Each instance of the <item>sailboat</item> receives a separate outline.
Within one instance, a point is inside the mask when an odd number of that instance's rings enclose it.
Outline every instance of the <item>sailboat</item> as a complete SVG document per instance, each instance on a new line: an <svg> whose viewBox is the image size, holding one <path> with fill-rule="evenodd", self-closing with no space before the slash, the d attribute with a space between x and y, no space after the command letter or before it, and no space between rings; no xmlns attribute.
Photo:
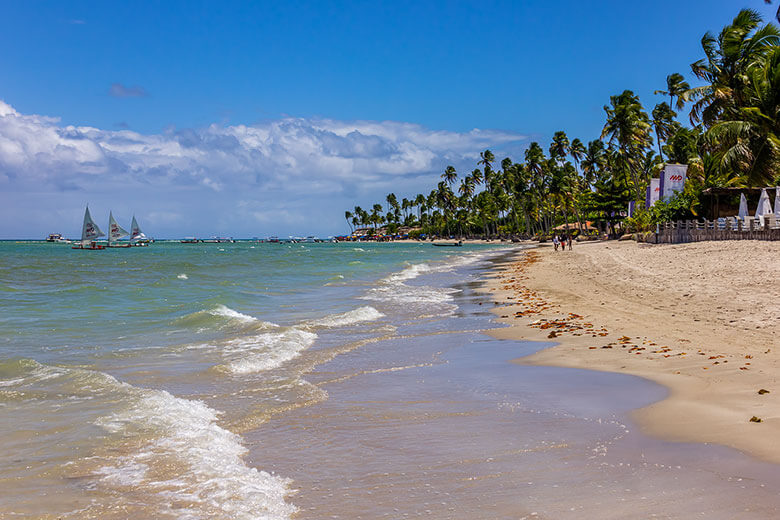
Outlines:
<svg viewBox="0 0 780 520"><path fill-rule="evenodd" d="M129 242L118 244L119 239L129 235L129 233L119 225L114 218L112 212L110 212L109 219L108 247L113 248L126 248L131 246Z"/></svg>
<svg viewBox="0 0 780 520"><path fill-rule="evenodd" d="M105 235L92 220L89 210L87 205L85 212L82 230L81 240L78 246L74 246L73 249L87 249L94 250L105 249L105 246L96 244L96 239Z"/></svg>
<svg viewBox="0 0 780 520"><path fill-rule="evenodd" d="M133 246L148 246L152 240L145 235L141 230L136 219L133 215L130 234L130 244Z"/></svg>

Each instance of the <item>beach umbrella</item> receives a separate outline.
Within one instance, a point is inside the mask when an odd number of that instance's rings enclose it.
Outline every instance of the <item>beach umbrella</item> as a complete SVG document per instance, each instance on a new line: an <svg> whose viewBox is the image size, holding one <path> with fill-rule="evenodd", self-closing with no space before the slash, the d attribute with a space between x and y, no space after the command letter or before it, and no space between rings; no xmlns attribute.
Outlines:
<svg viewBox="0 0 780 520"><path fill-rule="evenodd" d="M739 210L738 214L739 218L743 218L748 215L747 201L745 196L744 193L740 195L740 201Z"/></svg>
<svg viewBox="0 0 780 520"><path fill-rule="evenodd" d="M774 212L777 218L780 218L780 187L779 185L776 189L774 205Z"/></svg>
<svg viewBox="0 0 780 520"><path fill-rule="evenodd" d="M757 218L763 215L772 213L772 209L766 189L762 189L758 205L756 211L755 215Z"/></svg>

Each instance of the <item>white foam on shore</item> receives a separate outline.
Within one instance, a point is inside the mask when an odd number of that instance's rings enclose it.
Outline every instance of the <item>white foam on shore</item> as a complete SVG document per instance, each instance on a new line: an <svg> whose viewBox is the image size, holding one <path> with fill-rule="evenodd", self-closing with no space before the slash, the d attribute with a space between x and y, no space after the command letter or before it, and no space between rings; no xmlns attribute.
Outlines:
<svg viewBox="0 0 780 520"><path fill-rule="evenodd" d="M187 274L183 273L177 275L177 279L185 280L189 279L188 278Z"/></svg>
<svg viewBox="0 0 780 520"><path fill-rule="evenodd" d="M363 322L374 321L385 316L373 307L369 306L363 306L356 309L342 313L330 315L304 324L305 327L322 327L326 328L347 326Z"/></svg>
<svg viewBox="0 0 780 520"><path fill-rule="evenodd" d="M255 373L274 369L299 356L302 351L308 348L313 344L317 337L315 333L292 327L283 330L268 332L244 338L239 338L226 342L223 347L223 355L227 358L227 362L217 368L236 375Z"/></svg>
<svg viewBox="0 0 780 520"><path fill-rule="evenodd" d="M247 452L239 436L217 425L218 413L201 401L178 398L165 391L140 389L116 382L127 390L130 404L124 409L95 422L110 433L143 440L137 452L123 456L100 468L101 484L122 488L126 486L147 488L172 512L181 518L203 518L221 516L242 520L261 518L287 520L295 511L295 507L284 501L289 493L289 480L247 466L242 458ZM153 474L157 480L149 478Z"/></svg>
<svg viewBox="0 0 780 520"><path fill-rule="evenodd" d="M258 321L257 318L250 316L234 310L224 305L220 304L214 308L207 311L205 311L214 316L221 316L240 321L247 323Z"/></svg>
<svg viewBox="0 0 780 520"><path fill-rule="evenodd" d="M201 401L180 398L162 390L140 388L120 381L108 374L96 370L48 366L29 359L0 363L0 371L8 387L16 387L32 406L41 406L39 413L57 411L49 422L67 432L78 428L83 436L89 431L94 455L71 460L63 465L87 466L84 473L95 478L88 486L109 489L116 503L93 503L97 513L132 504L123 499L139 493L144 495L143 507L149 518L173 517L190 519L211 518L289 520L296 508L285 501L290 492L290 480L247 466L243 459L247 451L239 436L217 425L218 413ZM27 440L41 455L49 454L45 442L50 443L57 457L65 441L58 432L41 433L42 438ZM85 428L85 422L104 429L104 437Z"/></svg>

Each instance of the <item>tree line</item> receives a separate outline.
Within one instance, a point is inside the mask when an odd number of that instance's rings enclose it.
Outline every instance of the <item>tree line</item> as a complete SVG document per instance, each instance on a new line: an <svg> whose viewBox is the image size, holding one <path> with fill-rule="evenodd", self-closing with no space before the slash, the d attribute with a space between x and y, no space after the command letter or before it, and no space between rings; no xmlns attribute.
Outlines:
<svg viewBox="0 0 780 520"><path fill-rule="evenodd" d="M564 131L556 132L546 150L537 142L530 143L520 163L508 157L498 162L490 150L483 151L473 170L462 174L447 165L437 185L427 194L421 193L399 200L393 192L366 211L359 206L344 213L351 230L361 226L384 227L392 234L401 226L417 227L428 234L468 236L545 235L561 222L582 232L586 218L614 230L632 200L643 209L646 187L667 162L688 165L688 180L683 191L647 210L640 209L623 225L632 230L642 230L662 221L695 218L702 209L703 189L714 187L748 187L780 184L780 33L773 23L765 23L755 10L744 9L717 34L706 32L701 41L703 56L689 66L697 85L692 87L680 72L668 75L665 87L654 92L669 98L655 105L649 113L630 89L610 97L605 109L605 122L600 136L585 144L578 138L570 140ZM687 109L687 122L680 116Z"/></svg>

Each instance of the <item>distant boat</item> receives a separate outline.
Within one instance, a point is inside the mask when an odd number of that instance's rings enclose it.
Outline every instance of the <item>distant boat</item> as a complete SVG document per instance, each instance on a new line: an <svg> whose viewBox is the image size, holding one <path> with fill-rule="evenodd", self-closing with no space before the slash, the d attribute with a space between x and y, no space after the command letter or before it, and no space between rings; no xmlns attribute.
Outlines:
<svg viewBox="0 0 780 520"><path fill-rule="evenodd" d="M316 238L313 236L308 236L303 239L299 240L302 242L307 243L313 243L317 242Z"/></svg>
<svg viewBox="0 0 780 520"><path fill-rule="evenodd" d="M81 240L79 245L73 247L73 249L83 249L96 250L105 249L105 246L96 244L96 239L105 235L94 222L91 217L89 210L87 205L84 217Z"/></svg>
<svg viewBox="0 0 780 520"><path fill-rule="evenodd" d="M457 241L459 242L451 243L438 243L434 242L433 245L439 247L458 247L462 246L462 241Z"/></svg>
<svg viewBox="0 0 780 520"><path fill-rule="evenodd" d="M148 246L153 240L146 236L141 230L134 215L133 215L131 226L130 237L130 244L133 246Z"/></svg>
<svg viewBox="0 0 780 520"><path fill-rule="evenodd" d="M231 237L217 237L215 236L208 239L205 239L201 241L204 243L233 243L236 241Z"/></svg>
<svg viewBox="0 0 780 520"><path fill-rule="evenodd" d="M280 243L280 240L278 236L270 236L267 241L270 243Z"/></svg>
<svg viewBox="0 0 780 520"><path fill-rule="evenodd" d="M59 233L52 233L51 235L50 233L46 239L46 242L53 243L59 243L70 244L73 242L72 241L65 238Z"/></svg>
<svg viewBox="0 0 780 520"><path fill-rule="evenodd" d="M180 240L180 242L184 244L196 244L200 242L200 240L194 237L186 237Z"/></svg>
<svg viewBox="0 0 780 520"><path fill-rule="evenodd" d="M118 243L118 240L129 235L129 233L117 223L113 216L112 212L110 212L109 221L108 248L126 248L131 247L129 242Z"/></svg>

